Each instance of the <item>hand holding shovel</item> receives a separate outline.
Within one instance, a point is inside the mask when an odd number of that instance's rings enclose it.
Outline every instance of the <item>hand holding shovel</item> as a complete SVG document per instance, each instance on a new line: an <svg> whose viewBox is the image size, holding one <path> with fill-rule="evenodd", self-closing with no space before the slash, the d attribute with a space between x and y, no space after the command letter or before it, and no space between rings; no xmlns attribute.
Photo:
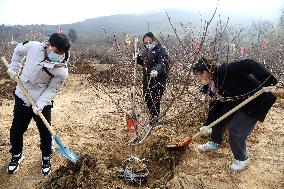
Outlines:
<svg viewBox="0 0 284 189"><path fill-rule="evenodd" d="M241 103L225 114L213 122L209 125L208 124L207 129L209 129L216 125L223 120L229 116L234 113L242 107L251 101L256 98L260 95L265 92L270 92L276 88L275 86L270 86L268 87L264 87L260 90L256 92L256 93L245 100ZM192 144L192 141L196 139L201 136L203 132L201 131L197 133L191 138L188 138L186 139L182 142L174 144L170 144L166 146L169 148L179 148Z"/></svg>

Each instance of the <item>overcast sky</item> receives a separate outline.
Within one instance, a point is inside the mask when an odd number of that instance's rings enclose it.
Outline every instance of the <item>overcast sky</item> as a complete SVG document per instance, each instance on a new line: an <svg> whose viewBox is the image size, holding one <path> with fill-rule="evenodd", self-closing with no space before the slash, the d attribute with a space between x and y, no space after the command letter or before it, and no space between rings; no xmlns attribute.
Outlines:
<svg viewBox="0 0 284 189"><path fill-rule="evenodd" d="M28 24L67 24L85 20L86 19L116 14L141 13L157 10L162 10L170 8L179 8L203 12L204 11L214 11L218 0L98 0L81 0L77 1L69 0L0 0L0 24L12 25L19 24L23 25ZM229 12L238 14L241 16L247 15L259 18L271 20L279 18L281 10L284 6L284 0L220 0L218 8L219 12L225 16Z"/></svg>

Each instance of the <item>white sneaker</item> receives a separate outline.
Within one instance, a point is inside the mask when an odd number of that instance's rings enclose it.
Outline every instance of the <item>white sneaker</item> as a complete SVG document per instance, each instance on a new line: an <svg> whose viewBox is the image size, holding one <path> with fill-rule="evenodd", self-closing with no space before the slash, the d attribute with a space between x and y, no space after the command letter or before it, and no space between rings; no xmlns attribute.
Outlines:
<svg viewBox="0 0 284 189"><path fill-rule="evenodd" d="M235 160L234 159L234 163L230 165L230 170L235 172L237 171L241 171L248 167L250 163L250 159L248 157L248 159L243 161Z"/></svg>
<svg viewBox="0 0 284 189"><path fill-rule="evenodd" d="M211 141L209 141L205 144L203 144L198 146L198 150L202 152L212 151L216 151L218 148L219 144L216 143Z"/></svg>

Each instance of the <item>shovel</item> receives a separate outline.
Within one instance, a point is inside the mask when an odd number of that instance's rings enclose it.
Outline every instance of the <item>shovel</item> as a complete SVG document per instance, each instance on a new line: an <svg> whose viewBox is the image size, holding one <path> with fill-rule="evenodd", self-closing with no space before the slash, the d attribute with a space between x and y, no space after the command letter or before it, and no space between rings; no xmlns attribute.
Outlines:
<svg viewBox="0 0 284 189"><path fill-rule="evenodd" d="M223 120L235 112L248 103L259 96L260 95L265 92L269 92L273 89L275 89L275 86L271 86L267 87L264 87L253 95L248 98L238 105L222 116L207 126L208 129L211 128L216 125ZM193 143L191 142L196 139L202 135L202 133L201 131L197 133L191 138L186 139L182 142L174 144L171 144L167 145L167 148L173 149L177 148L181 148L189 145Z"/></svg>
<svg viewBox="0 0 284 189"><path fill-rule="evenodd" d="M77 155L72 152L67 148L64 145L59 137L52 128L41 112L38 112L39 117L41 118L45 125L48 129L56 142L58 145L58 152L69 160L73 162L74 163L79 159ZM32 106L36 106L36 104L33 99L29 94L21 82L18 76L15 76L14 80L16 81L21 90L30 102ZM7 68L9 68L9 64L8 63L4 57L1 57L1 59L4 64Z"/></svg>
<svg viewBox="0 0 284 189"><path fill-rule="evenodd" d="M137 84L136 71L137 73L137 65L138 47L138 38L135 38L134 43L134 55L133 57L135 61L134 66L134 71L133 76L134 74L134 80L132 88L131 99L132 97L131 107L132 111L131 116L127 116L127 122L128 130L135 134L136 136L138 135L139 123L137 114L135 110L135 101L136 93L135 88ZM132 139L129 143L131 143Z"/></svg>

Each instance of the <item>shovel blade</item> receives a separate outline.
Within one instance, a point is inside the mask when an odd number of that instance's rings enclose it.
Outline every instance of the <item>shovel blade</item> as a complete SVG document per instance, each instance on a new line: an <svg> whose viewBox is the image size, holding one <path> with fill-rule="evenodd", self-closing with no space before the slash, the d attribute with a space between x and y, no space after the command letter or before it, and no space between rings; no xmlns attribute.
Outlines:
<svg viewBox="0 0 284 189"><path fill-rule="evenodd" d="M69 149L64 146L62 142L58 136L59 135L55 135L54 140L55 138L55 140L58 145L58 152L63 156L74 163L76 163L76 162L79 158L78 156L69 150Z"/></svg>
<svg viewBox="0 0 284 189"><path fill-rule="evenodd" d="M131 133L135 133L138 129L138 119L137 118L133 119L132 118L128 118L127 121L127 128Z"/></svg>
<svg viewBox="0 0 284 189"><path fill-rule="evenodd" d="M76 163L76 162L79 158L79 157L68 149L69 148L63 147L64 148L60 147L59 146L58 151L59 153L66 158L74 163Z"/></svg>
<svg viewBox="0 0 284 189"><path fill-rule="evenodd" d="M192 139L190 138L183 141L183 142L172 144L167 145L167 148L172 149L176 149L185 147L191 144L192 144Z"/></svg>

